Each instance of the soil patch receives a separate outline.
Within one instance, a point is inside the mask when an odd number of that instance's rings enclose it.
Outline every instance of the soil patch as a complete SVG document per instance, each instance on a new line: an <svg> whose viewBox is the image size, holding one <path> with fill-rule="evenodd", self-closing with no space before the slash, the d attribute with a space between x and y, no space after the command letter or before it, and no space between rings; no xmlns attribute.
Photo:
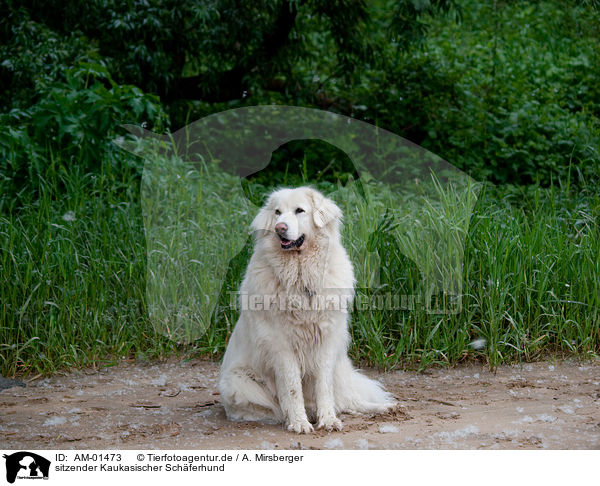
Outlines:
<svg viewBox="0 0 600 486"><path fill-rule="evenodd" d="M3 438L3 448L16 449L379 449L538 449L600 449L600 363L548 362L500 367L494 374L483 366L471 364L450 369L436 369L421 373L402 371L380 374L367 370L370 376L378 378L399 400L399 408L385 415L342 415L344 430L340 432L317 431L309 435L298 435L285 431L282 426L257 423L235 423L227 420L217 392L218 364L202 361L145 364L125 363L98 371L79 371L66 375L31 381L24 387L15 386L0 391L0 434Z"/></svg>

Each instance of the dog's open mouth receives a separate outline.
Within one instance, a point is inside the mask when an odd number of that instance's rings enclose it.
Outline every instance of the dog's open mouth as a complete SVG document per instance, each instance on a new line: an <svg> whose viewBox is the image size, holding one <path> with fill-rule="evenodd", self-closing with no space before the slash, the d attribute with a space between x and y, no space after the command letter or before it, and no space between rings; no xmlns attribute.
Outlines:
<svg viewBox="0 0 600 486"><path fill-rule="evenodd" d="M305 238L305 235L300 236L298 239L294 240L289 240L285 238L280 235L278 235L280 239L282 249L287 250L293 249L296 248L300 248L304 242Z"/></svg>

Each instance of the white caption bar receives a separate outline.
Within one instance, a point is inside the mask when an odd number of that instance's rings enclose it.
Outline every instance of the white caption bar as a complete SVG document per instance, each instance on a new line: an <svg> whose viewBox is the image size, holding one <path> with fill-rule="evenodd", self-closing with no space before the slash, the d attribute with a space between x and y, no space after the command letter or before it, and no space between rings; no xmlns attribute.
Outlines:
<svg viewBox="0 0 600 486"><path fill-rule="evenodd" d="M27 451L7 450L0 452L5 462L1 484L6 480L9 484L35 486L35 480L46 480L39 486L62 485L131 485L134 480L143 484L186 484L201 481L237 481L241 484L271 484L285 480L285 486L299 484L310 486L333 480L332 486L351 484L371 485L376 481L382 484L428 484L461 485L484 481L487 486L496 484L504 486L518 478L518 484L531 484L557 485L574 484L596 478L600 451L277 451L253 450L228 451L84 450L35 450Z"/></svg>

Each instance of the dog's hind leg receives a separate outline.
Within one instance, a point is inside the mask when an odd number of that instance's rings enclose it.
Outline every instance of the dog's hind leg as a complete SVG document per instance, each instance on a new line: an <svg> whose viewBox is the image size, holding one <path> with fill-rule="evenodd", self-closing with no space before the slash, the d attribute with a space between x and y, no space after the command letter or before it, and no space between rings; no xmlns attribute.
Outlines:
<svg viewBox="0 0 600 486"><path fill-rule="evenodd" d="M238 368L230 370L222 376L219 385L222 402L228 417L233 420L246 421L281 422L283 418L280 408L276 401L265 385L255 379L251 370Z"/></svg>

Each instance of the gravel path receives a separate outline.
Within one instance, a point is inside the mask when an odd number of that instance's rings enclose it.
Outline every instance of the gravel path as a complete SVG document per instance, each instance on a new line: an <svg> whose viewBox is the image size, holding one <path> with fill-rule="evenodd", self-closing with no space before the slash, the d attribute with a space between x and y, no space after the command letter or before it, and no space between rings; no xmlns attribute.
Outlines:
<svg viewBox="0 0 600 486"><path fill-rule="evenodd" d="M90 370L28 382L26 387L14 386L0 391L0 434L7 449L288 449L292 448L341 449L374 449L389 448L412 449L538 449L600 449L600 363L548 362L500 367L495 374L480 365L472 364L449 369L436 369L421 373L402 371L379 374L369 371L369 375L379 378L399 400L398 409L386 415L343 415L344 430L340 432L317 431L309 435L297 435L287 432L280 426L255 423L235 423L227 421L216 390L219 364L203 361L146 364L125 363L98 371Z"/></svg>

